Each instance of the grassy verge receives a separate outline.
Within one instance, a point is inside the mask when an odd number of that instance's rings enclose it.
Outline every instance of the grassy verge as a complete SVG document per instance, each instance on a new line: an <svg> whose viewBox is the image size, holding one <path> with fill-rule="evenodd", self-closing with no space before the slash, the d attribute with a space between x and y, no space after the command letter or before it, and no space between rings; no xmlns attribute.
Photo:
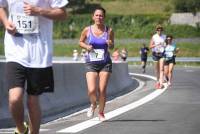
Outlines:
<svg viewBox="0 0 200 134"><path fill-rule="evenodd" d="M180 49L179 53L178 54L179 57L200 57L200 43L193 44L191 43L177 43L177 47L181 48ZM128 51L128 55L131 57L135 57L139 56L139 52L141 45L142 44L134 43L132 44L122 45L116 44L118 45L114 46L120 49L123 49L121 48L126 47Z"/></svg>
<svg viewBox="0 0 200 134"><path fill-rule="evenodd" d="M200 57L200 43L195 43L197 44L191 43L177 43L177 47L181 48L180 49L180 52L178 53L178 57ZM55 45L54 46L54 56L72 56L72 51L75 49L77 49L80 54L81 51L81 47L80 49L79 45L72 44L68 45L64 44L57 44ZM139 52L141 45L142 44L135 43L131 43L133 44L129 44L123 45L117 44L116 43L115 48L119 48L120 50L124 47L127 48L128 52L128 56L133 57L137 57L139 56ZM0 55L4 55L4 50L3 45L0 45ZM114 50L109 51L112 53L113 51Z"/></svg>
<svg viewBox="0 0 200 134"><path fill-rule="evenodd" d="M200 44L195 44L184 43L176 45L180 48L180 53L176 56L181 57L200 57ZM74 49L77 49L79 53L81 52L81 48L77 45L70 45L56 44L58 45L54 45L54 56L56 56L71 57ZM136 43L135 44L121 45L116 45L117 48L122 49L124 47L126 47L128 50L129 56L132 57L138 57L139 55L139 49L141 45ZM177 62L176 66L200 66L200 62ZM132 61L127 63L130 65L140 65L140 62L137 61L133 62ZM3 45L0 45L0 55L4 55ZM149 61L148 60L148 65L153 65L153 62ZM111 50L111 54L113 51L114 50ZM150 53L149 55L151 55Z"/></svg>
<svg viewBox="0 0 200 134"><path fill-rule="evenodd" d="M4 47L1 43L0 46L0 55L4 55Z"/></svg>
<svg viewBox="0 0 200 134"><path fill-rule="evenodd" d="M177 46L178 47L180 48L180 52L178 54L179 57L200 57L200 43L195 44L189 43L178 43ZM55 45L54 48L54 55L57 56L72 56L72 53L73 49L77 49L79 53L81 52L81 48L77 45ZM124 47L127 48L128 52L128 56L132 57L136 57L140 56L139 53L139 49L140 51L141 44L135 43L131 43L133 44L121 45L117 44L116 43L115 48L119 48L120 50ZM110 50L111 54L113 51L114 50Z"/></svg>
<svg viewBox="0 0 200 134"><path fill-rule="evenodd" d="M200 67L200 62L176 62L176 66L195 66ZM141 65L141 62L136 61L132 61L127 63L130 65L134 65L139 66ZM153 66L154 63L152 61L148 61L147 64L147 66Z"/></svg>
<svg viewBox="0 0 200 134"><path fill-rule="evenodd" d="M107 1L103 1L99 2L95 0L93 0L93 2L90 0L90 3L98 3L102 6L107 10L108 14L128 15L141 14L159 14L168 13L174 10L172 9L174 8L172 2L169 0L125 0ZM124 12L121 12L122 11Z"/></svg>

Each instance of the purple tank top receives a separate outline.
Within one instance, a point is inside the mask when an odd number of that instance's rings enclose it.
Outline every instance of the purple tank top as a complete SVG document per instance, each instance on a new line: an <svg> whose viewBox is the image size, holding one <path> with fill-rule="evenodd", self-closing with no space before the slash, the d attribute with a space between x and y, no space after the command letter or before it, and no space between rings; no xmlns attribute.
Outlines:
<svg viewBox="0 0 200 134"><path fill-rule="evenodd" d="M106 41L108 38L108 27L105 27L104 33L100 36L96 36L92 33L91 26L89 27L89 31L87 39L88 44L92 45L94 50L95 51L88 52L88 54L86 58L86 62L93 63L97 64L106 63L110 61L111 61L109 52L108 51L108 46L106 42Z"/></svg>

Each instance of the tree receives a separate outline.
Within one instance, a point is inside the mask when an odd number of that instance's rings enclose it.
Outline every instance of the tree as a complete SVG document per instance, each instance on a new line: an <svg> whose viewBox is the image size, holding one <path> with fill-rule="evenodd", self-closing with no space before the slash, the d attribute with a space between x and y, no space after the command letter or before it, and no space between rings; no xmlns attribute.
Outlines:
<svg viewBox="0 0 200 134"><path fill-rule="evenodd" d="M177 12L191 12L195 13L199 11L200 11L200 0L174 0L175 10Z"/></svg>
<svg viewBox="0 0 200 134"><path fill-rule="evenodd" d="M86 3L85 0L69 0L69 4L66 6L73 11L71 12L77 11L75 10L79 10L85 8Z"/></svg>

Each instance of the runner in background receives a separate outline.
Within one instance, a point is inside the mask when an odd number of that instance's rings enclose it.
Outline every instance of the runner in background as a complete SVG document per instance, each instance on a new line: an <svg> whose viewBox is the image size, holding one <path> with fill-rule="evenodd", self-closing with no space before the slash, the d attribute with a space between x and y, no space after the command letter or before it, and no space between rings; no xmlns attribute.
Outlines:
<svg viewBox="0 0 200 134"><path fill-rule="evenodd" d="M120 52L120 56L122 60L122 61L126 61L128 56L128 52L126 48L124 46Z"/></svg>
<svg viewBox="0 0 200 134"><path fill-rule="evenodd" d="M112 58L113 62L119 62L120 60L120 55L119 48L115 48L112 54Z"/></svg>
<svg viewBox="0 0 200 134"><path fill-rule="evenodd" d="M150 43L149 48L152 49L152 57L155 65L155 69L157 80L156 84L155 82L155 87L156 89L160 89L164 87L163 85L164 69L164 48L166 36L167 35L163 34L163 30L164 30L162 26L161 25L157 25L156 28L156 32L152 37Z"/></svg>
<svg viewBox="0 0 200 134"><path fill-rule="evenodd" d="M167 80L167 85L170 86L171 86L172 82L173 72L174 67L176 63L175 61L176 55L176 54L179 50L179 48L177 48L175 42L173 42L173 37L171 35L167 35L166 39L165 54L164 52L165 58L164 71L166 82Z"/></svg>
<svg viewBox="0 0 200 134"><path fill-rule="evenodd" d="M142 73L145 73L146 71L146 65L148 57L149 48L145 46L147 45L144 43L143 43L141 48L140 49L140 53L139 51L141 59Z"/></svg>
<svg viewBox="0 0 200 134"><path fill-rule="evenodd" d="M73 61L78 61L79 55L78 51L75 49L73 51Z"/></svg>
<svg viewBox="0 0 200 134"><path fill-rule="evenodd" d="M88 108L87 116L89 117L93 117L95 110L97 107L97 102L98 100L99 107L98 116L101 121L105 120L104 112L106 99L106 90L108 82L109 79L112 71L112 63L108 49L114 47L114 34L112 29L104 24L104 21L106 13L105 9L101 8L96 8L93 13L92 18L94 22L92 25L85 27L81 34L80 41L79 40L80 47L81 47L87 50L88 54L86 61L86 78L88 89L88 94L90 101L91 105L89 109Z"/></svg>

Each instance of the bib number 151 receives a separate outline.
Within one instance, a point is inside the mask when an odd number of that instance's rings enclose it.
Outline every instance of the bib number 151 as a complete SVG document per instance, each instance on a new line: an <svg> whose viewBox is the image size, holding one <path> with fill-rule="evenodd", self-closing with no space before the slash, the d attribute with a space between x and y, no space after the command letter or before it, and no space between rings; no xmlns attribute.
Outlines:
<svg viewBox="0 0 200 134"><path fill-rule="evenodd" d="M24 29L29 28L33 27L32 26L31 22L32 23L31 21L23 21L25 20L22 21L18 20L17 23L19 28L26 28Z"/></svg>
<svg viewBox="0 0 200 134"><path fill-rule="evenodd" d="M28 34L37 33L39 32L39 21L37 16L30 16L22 14L11 14L11 17L12 21L15 25L18 33L24 34Z"/></svg>

